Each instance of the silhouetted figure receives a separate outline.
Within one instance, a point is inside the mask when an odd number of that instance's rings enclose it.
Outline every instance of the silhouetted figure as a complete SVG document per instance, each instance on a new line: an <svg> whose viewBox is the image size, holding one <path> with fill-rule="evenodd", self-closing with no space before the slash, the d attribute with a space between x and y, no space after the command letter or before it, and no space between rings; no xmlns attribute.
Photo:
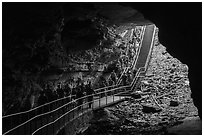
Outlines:
<svg viewBox="0 0 204 137"><path fill-rule="evenodd" d="M67 84L64 89L65 96L69 96L71 93L71 89L68 84Z"/></svg>
<svg viewBox="0 0 204 137"><path fill-rule="evenodd" d="M111 78L114 83L115 85L117 81L117 76L114 70L113 71L111 74Z"/></svg>
<svg viewBox="0 0 204 137"><path fill-rule="evenodd" d="M100 77L100 81L99 85L100 87L104 87L107 86L107 83L105 78L104 77Z"/></svg>
<svg viewBox="0 0 204 137"><path fill-rule="evenodd" d="M40 95L38 99L38 104L37 102L38 106L39 106L44 104L48 102L48 100L46 96L44 91L42 91L41 90Z"/></svg>
<svg viewBox="0 0 204 137"><path fill-rule="evenodd" d="M137 69L133 70L133 78L136 76L137 70L135 70Z"/></svg>
<svg viewBox="0 0 204 137"><path fill-rule="evenodd" d="M124 74L122 77L122 81L123 85L127 85L127 74Z"/></svg>
<svg viewBox="0 0 204 137"><path fill-rule="evenodd" d="M86 84L86 95L90 95L88 98L88 100L89 104L88 102L89 108L91 108L91 104L93 103L92 100L93 102L93 97L94 91L91 87L91 83L90 82L87 86Z"/></svg>
<svg viewBox="0 0 204 137"><path fill-rule="evenodd" d="M75 100L76 98L77 91L77 87L73 87L71 93L72 99Z"/></svg>
<svg viewBox="0 0 204 137"><path fill-rule="evenodd" d="M57 91L56 89L58 96L59 94L59 98L63 98L64 96L64 92L62 88L61 89L60 85L58 85Z"/></svg>
<svg viewBox="0 0 204 137"><path fill-rule="evenodd" d="M42 91L41 90L40 95L38 99L38 103L37 101L38 106L44 105L44 104L48 102L48 100L46 96L44 91ZM41 107L38 112L38 114L44 113L48 111L48 107L47 106L45 107Z"/></svg>
<svg viewBox="0 0 204 137"><path fill-rule="evenodd" d="M76 82L77 84L78 87L82 81L81 77L80 79L79 77Z"/></svg>
<svg viewBox="0 0 204 137"><path fill-rule="evenodd" d="M133 79L132 74L129 70L128 72L128 79L127 77L128 81L128 85L129 84L131 83Z"/></svg>
<svg viewBox="0 0 204 137"><path fill-rule="evenodd" d="M82 105L83 103L83 99L79 99L79 97L80 98L84 96L83 91L83 86L81 83L81 85L77 87L76 99L78 99L80 100L77 101L77 105L79 106L80 106L79 108L77 109L81 109L81 106L79 105Z"/></svg>
<svg viewBox="0 0 204 137"><path fill-rule="evenodd" d="M44 89L45 93L46 97L47 95L48 102L50 102L54 100L53 93L49 85L47 85L47 89Z"/></svg>
<svg viewBox="0 0 204 137"><path fill-rule="evenodd" d="M54 90L52 93L53 95L53 100L57 100L59 97L57 93L58 92Z"/></svg>
<svg viewBox="0 0 204 137"><path fill-rule="evenodd" d="M110 86L115 84L115 82L111 79L110 78L108 82ZM104 85L104 87L105 87L105 86Z"/></svg>

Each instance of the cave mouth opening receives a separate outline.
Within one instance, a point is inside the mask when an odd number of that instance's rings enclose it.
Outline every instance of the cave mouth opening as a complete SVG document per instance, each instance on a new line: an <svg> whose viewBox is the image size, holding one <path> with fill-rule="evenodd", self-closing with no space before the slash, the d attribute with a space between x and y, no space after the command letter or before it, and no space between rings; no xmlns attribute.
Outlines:
<svg viewBox="0 0 204 137"><path fill-rule="evenodd" d="M25 105L32 103L31 107L35 107L35 103L41 90L46 89L47 83L54 90L58 89L58 84L61 84L60 88L64 88L68 81L75 82L79 79L84 77L84 81L94 81L99 86L104 85L104 79L113 79L107 84L114 84L114 74L122 72L119 66L124 66L125 55L131 56L131 51L123 52L127 49L126 44L134 44L129 37L132 36L130 29L128 29L122 35L114 34L117 25L113 26L109 24L102 29L98 29L103 26L93 24L95 23L92 20L83 18L70 20L69 18L62 31L56 29L59 27L51 22L57 18L52 18L52 14L44 20L40 18L49 13L46 9L42 16L36 16L42 12L30 9L29 12L38 12L31 15L35 18L29 20L26 14L25 18L20 14L14 18L10 16L5 20L9 22L3 29L3 36L10 36L3 39L9 38L7 46L3 45L3 91L2 95L3 105L3 114L10 114L26 110L31 106ZM200 91L198 83L202 81L197 79L200 74L197 68L199 61L195 61L194 57L200 61L200 56L191 55L198 52L194 52L196 48L191 48L195 41L199 40L199 36L193 40L187 34L182 36L183 32L174 34L181 27L168 27L176 23L167 24L163 26L163 21L161 21L162 26L159 38L161 43L165 45L162 40L164 37L168 37L165 41L170 41L167 45L167 49L159 44L155 46L155 51L151 54L155 57L151 63L154 66L146 78L148 80L137 88L138 92L142 90L147 93L149 92L148 88L155 91L147 84L153 82L162 93L163 89L167 90L179 88L182 84L185 92L184 94L180 89L174 93L168 93L167 97L162 99L158 99L157 103L163 103L164 107L167 105L173 113L169 112L172 116L179 108L177 117L185 115L190 116L197 116L197 111L193 105L190 96L190 89L192 92L193 102L201 112L201 103L202 97L199 92L193 91ZM146 112L156 111L152 116L157 116L157 110L143 106L137 106L140 114ZM36 41L38 36L45 35L47 30L51 33L52 37L49 37L47 41L42 39ZM19 27L19 23L12 22L12 19L18 22L23 21L20 27L25 23L24 28ZM166 124L171 116L169 115L162 120ZM158 124L154 117L149 117L145 114L149 119ZM163 87L158 84L159 82L168 84ZM73 53L70 49L74 50L74 57L66 53ZM125 108L129 110L128 106L130 102L126 102ZM172 39L171 35L178 36L178 39ZM192 30L188 28L184 27L180 30ZM153 72L159 73L155 79ZM117 59L124 63L115 63ZM195 29L192 34L200 34L194 31L200 29ZM119 43L118 47L110 46ZM124 55L123 57L119 56L121 51ZM185 46L188 41L191 46ZM90 65L84 65L88 60ZM74 68L78 72L71 72ZM130 124L131 119L126 119ZM165 71L159 71L162 67ZM189 84L188 75L190 79L190 86ZM181 39L185 41L183 45ZM95 45L99 45L95 50ZM37 93L32 91L37 89ZM186 98L186 102L181 102ZM157 17L161 20L163 17ZM188 62L186 67L184 63ZM100 47L101 43L104 47ZM66 48L66 52L62 51ZM98 62L93 64L93 61ZM12 12L16 10L13 8ZM156 15L155 12L151 14ZM106 39L105 42L101 40ZM123 75L119 74L118 77ZM92 11L93 9L88 7ZM103 19L109 19L103 17ZM82 73L81 69L84 69ZM139 97L135 95L133 97ZM144 102L147 104L150 102ZM13 27L8 27L10 25ZM8 85L4 83L9 83Z"/></svg>

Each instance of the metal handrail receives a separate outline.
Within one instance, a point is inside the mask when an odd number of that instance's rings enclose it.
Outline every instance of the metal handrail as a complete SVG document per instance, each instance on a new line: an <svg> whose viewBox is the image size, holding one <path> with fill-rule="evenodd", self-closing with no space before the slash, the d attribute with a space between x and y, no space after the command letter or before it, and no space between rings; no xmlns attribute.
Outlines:
<svg viewBox="0 0 204 137"><path fill-rule="evenodd" d="M110 86L99 88L93 91L105 90L103 89L111 88L119 85L117 84L119 81L120 79L121 81L122 76L125 72L128 67L126 67L123 71L123 72L118 80L117 80L116 84Z"/></svg>
<svg viewBox="0 0 204 137"><path fill-rule="evenodd" d="M86 95L86 96L79 98L73 101L68 102L68 103L61 106L60 107L48 112L41 114L37 115L21 124L15 127L4 133L5 134L6 134L13 131L14 130L26 124L34 119L36 119L45 115L47 115L57 111L58 110L74 102L74 101L76 102L81 99L88 98L89 96L93 96L91 95ZM103 91L96 93L96 95L101 94L102 94L113 91L120 89L131 87L133 83L134 83L136 78L137 78L137 75L135 75L135 77L131 84L127 86L123 86L108 90L104 91ZM136 74L138 74L140 69L139 69ZM102 98L97 99L99 100ZM95 100L97 100L96 98Z"/></svg>
<svg viewBox="0 0 204 137"><path fill-rule="evenodd" d="M47 105L51 105L49 104L54 103L61 100L69 98L67 97L63 98L60 98L52 101L44 104L31 109L26 111L16 113L3 116L1 117L4 118L12 116L21 114L30 112L37 109ZM95 89L95 91L104 90L102 89L110 88L118 85L112 85L110 86L109 86L101 88ZM125 70L125 68L123 72L122 74L123 74ZM121 78L122 75L119 77ZM128 68L127 66L126 68Z"/></svg>
<svg viewBox="0 0 204 137"><path fill-rule="evenodd" d="M89 103L92 102L96 101L96 100L100 100L101 98L97 99L95 99L95 100L86 102L70 110L55 120L39 128L32 133L33 134L34 134L45 127L46 127L56 122L66 115L80 107L84 106L84 105ZM118 90L116 89L112 89L108 91L104 91L107 93L107 92L111 92L115 90ZM87 96L91 96L93 95L89 95L78 99L78 100L81 99L89 97ZM117 88L119 89L120 88L121 89L126 88L129 86L124 86L122 87ZM119 93L113 95L117 95L122 93L124 92L121 92ZM127 92L126 90L124 93ZM105 92L101 93L102 94ZM107 98L107 95L106 96Z"/></svg>
<svg viewBox="0 0 204 137"><path fill-rule="evenodd" d="M126 67L118 80L116 85L119 85L121 80L124 73L126 73L126 72L129 68L130 67Z"/></svg>
<svg viewBox="0 0 204 137"><path fill-rule="evenodd" d="M6 134L13 131L14 130L22 126L35 119L45 115L49 114L58 110L61 108L62 108L66 105L73 103L73 101L72 101L68 103L59 107L60 108L57 108L51 111L40 114L37 115L32 118L17 126L11 129L4 133L5 134Z"/></svg>
<svg viewBox="0 0 204 137"><path fill-rule="evenodd" d="M49 102L45 104L32 109L27 111L17 113L9 115L3 117L3 119L6 118L19 115L24 114L31 112L36 111L39 109L52 104L55 103L57 103L63 100L69 99L70 97L69 95L68 97L62 98ZM27 123L35 118L42 116L42 114L39 114L31 118L17 126L5 132L4 134L6 134L11 131ZM96 89L99 91L103 89L111 88L113 87L117 87L117 85L112 85L114 86L110 86L99 89ZM99 92L96 94L106 93L103 91ZM57 109L59 108L55 109L49 112L54 112L52 111L59 110ZM75 99L75 101L79 100L80 98L79 99ZM45 115L49 113L44 113Z"/></svg>
<svg viewBox="0 0 204 137"><path fill-rule="evenodd" d="M18 115L31 112L35 110L43 107L49 105L53 103L55 103L59 101L64 100L69 98L69 96L67 97L65 97L54 100L50 102L44 104L31 109L26 111L16 113L3 116L1 117L4 118L5 118ZM118 85L113 85L111 86L105 87L96 89L93 91L99 91L104 89L111 88L116 86Z"/></svg>
<svg viewBox="0 0 204 137"><path fill-rule="evenodd" d="M117 85L118 85L118 83L121 84L119 83L123 75L129 68L130 67L126 67L120 77L116 83L117 83L116 85L112 85L110 86L97 89L96 90L96 91L104 89L111 87L113 87ZM143 28L142 26L142 31L140 37L142 38L141 42L143 39L143 37L141 37L145 35L144 34L146 26L144 26ZM134 66L135 62L137 62L137 58L138 59L137 57L132 63L133 67ZM140 54L136 54L134 57L134 58L138 56ZM142 43L142 41L140 44L140 48Z"/></svg>
<svg viewBox="0 0 204 137"><path fill-rule="evenodd" d="M49 125L54 123L65 115L66 115L76 109L80 107L81 106L85 106L83 105L89 103L90 102L85 102L87 103L84 103L72 109L68 112L64 114L60 117L54 121L47 124L41 127L32 133L34 134L41 129ZM116 88L104 91L103 91L95 94L102 94L113 91L120 89L126 88L130 88L131 87L134 82L135 84L135 81L138 76L136 75L135 76L135 77L131 84L127 86L123 86ZM92 95L88 95L83 97L82 97L75 100L77 103L78 100L86 98L90 96L94 96ZM139 74L141 68L140 67L136 74ZM92 101L91 102L102 99L100 97L99 99L95 99ZM119 92L121 93L114 94L114 96L120 94L124 92ZM127 92L126 90L124 93ZM127 90L130 91L132 90ZM107 98L107 95L106 96Z"/></svg>
<svg viewBox="0 0 204 137"><path fill-rule="evenodd" d="M89 103L90 102L85 102L87 103L83 103L82 105L76 107L72 110L71 110L63 115L53 122L49 123L38 129L32 134L34 134L41 129L45 127L50 125L51 124L55 123L56 122L69 113L79 107L84 105L85 104ZM138 77L140 77L137 75L141 73L140 69L141 71L141 69L145 69L145 70L141 72L145 72L144 71L147 69L143 67L138 69L133 81L132 82L129 86L125 86L128 87L130 87L134 86L135 82L136 82ZM120 88L116 88L102 92L102 93L106 93L110 91L110 92L114 90L121 89L123 88L118 87ZM113 96L120 94L122 93L116 93L118 94L114 94ZM101 92L100 92L96 94L101 94ZM133 89L131 87L131 90L130 91ZM97 99L99 100L102 98ZM126 90L125 92L127 92ZM92 100L91 102L93 102ZM107 95L106 96L107 98Z"/></svg>
<svg viewBox="0 0 204 137"><path fill-rule="evenodd" d="M87 98L90 96L94 96L92 95L88 95L84 96L80 98L76 99L73 101L68 102L68 103L61 106L51 111L47 112L46 112L42 114L37 115L21 124L11 129L4 133L5 134L6 134L22 126L26 124L34 119L38 118L42 116L50 114L57 111L58 110L66 106L67 105L72 104L70 103L76 102L82 99ZM103 93L114 91L112 90L122 89L127 87L129 86L122 86L120 87L108 90L105 91L105 92L103 91L100 92L95 94L96 95L101 94L105 94Z"/></svg>
<svg viewBox="0 0 204 137"><path fill-rule="evenodd" d="M56 103L57 101L61 101L61 100L69 98L69 96L67 97L65 97L54 100L50 102L44 104L31 109L26 111L16 113L8 115L3 116L2 118L7 118L8 117L17 115L30 112L45 106L49 105L53 103Z"/></svg>
<svg viewBox="0 0 204 137"><path fill-rule="evenodd" d="M137 76L140 71L141 68L139 68L135 76L133 81L132 81L130 85L126 86L124 86L118 87L118 85L114 85L110 86L97 89L94 91L98 91L109 88L114 88L109 90L103 91L96 93L96 95L101 94L102 94L113 91L120 89L131 87L132 87L132 86L135 82L138 76ZM48 112L41 114L37 115L23 123L13 128L5 133L3 134L6 134L12 131L21 126L22 126L36 118L38 118L45 115L53 113L70 104L74 102L72 101L69 102L63 105L58 108ZM31 112L38 109L43 107L46 106L53 104L51 103L56 103L63 100L63 99L65 100L71 97L69 95L68 97L62 98L49 102L45 104L32 109L27 111L17 113L9 115L3 116L3 118L5 118L18 115ZM75 100L73 101L77 101L81 99L87 98L93 95L89 95L82 97ZM122 75L127 69L128 71L128 66L123 72ZM75 109L79 107L78 105L77 107L73 108ZM99 100L102 98L97 99ZM94 101L97 100L96 98ZM86 105L88 102L85 103ZM133 64L135 62L134 60ZM81 105L84 105L84 102L83 104ZM119 78L118 80L120 80ZM127 92L126 90L125 92ZM117 95L116 93L115 95ZM106 96L107 98L107 95Z"/></svg>
<svg viewBox="0 0 204 137"><path fill-rule="evenodd" d="M76 102L81 99L87 98L88 97L93 95L86 95L86 96L76 99L73 101L71 101L64 105L60 106L60 107L48 112L41 114L37 115L21 124L11 129L4 133L5 134L6 134L20 127L21 126L25 125L26 124L34 119L38 118L45 115L55 112L60 109L67 105L68 105L74 102L75 101ZM135 80L133 80L131 84L131 85L125 86L123 86L112 89L104 91L103 91L96 93L96 95L101 94L103 94L114 90L126 88L131 87L131 86L132 85L134 81ZM134 79L137 77L137 76L136 74ZM138 70L137 74L139 72Z"/></svg>

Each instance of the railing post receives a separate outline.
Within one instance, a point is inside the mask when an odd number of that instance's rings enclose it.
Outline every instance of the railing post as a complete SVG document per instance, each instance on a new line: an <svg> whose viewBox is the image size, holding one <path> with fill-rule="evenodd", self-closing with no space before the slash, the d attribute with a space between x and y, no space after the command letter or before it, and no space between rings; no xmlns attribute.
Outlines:
<svg viewBox="0 0 204 137"><path fill-rule="evenodd" d="M119 93L118 97L119 95L119 100L121 100L121 97L120 93L121 91L119 89Z"/></svg>
<svg viewBox="0 0 204 137"><path fill-rule="evenodd" d="M66 113L68 108L68 111L74 108L75 108L74 103L72 102L68 105L67 105L53 113L51 113L46 116L41 116L37 118L39 120L34 120L26 124L26 126L22 126L22 128L17 128L20 129L14 132L16 133L17 131L21 132L18 134L26 133L30 133L47 123L54 120L56 117L60 117L61 115ZM126 88L120 88L115 90L116 87L117 89L117 86L105 88L106 89L104 92L100 93L99 94L97 97L99 97L99 107L101 107L101 100L104 96L105 94L106 98L106 106L108 103L108 98L111 94L113 97L113 102L115 102L115 96L117 97L119 92L126 90ZM53 103L54 104L49 104L49 106L45 106L41 107L40 108L35 110L35 116L45 113L54 109L58 108L58 106L61 106L67 104L65 103L70 101L68 100L67 100L64 98L60 100ZM60 126L61 128L61 124L64 124L65 125L67 120L71 120L72 115L73 113L73 118L75 117L75 113L77 113L76 117L77 115L78 117L78 111L80 115L80 113L81 112L75 109L71 112L69 113L54 124L52 124L53 132L54 134L58 128L59 130L59 127L56 127L56 124ZM16 122L19 124L33 117L33 113L31 112L32 113L27 113L23 115L19 115L17 118L16 116L17 122L14 118L16 117L12 117L10 118L11 122L11 126L16 124ZM82 106L81 104L82 110L82 119L81 119L83 123L85 120L85 118L83 116L84 112L86 112L84 108L85 103L88 103L85 101L89 98L86 96L82 98ZM133 83L132 87L135 88L136 85L139 80L138 78L136 78L135 77L135 81L133 78ZM35 133L37 133L38 134L44 131L45 131L43 134L50 132L48 127L44 130L41 130ZM94 107L94 98L92 101L92 110ZM119 94L119 99L123 98L120 95ZM109 92L106 92L106 90L110 90ZM24 131L28 129L31 131ZM137 77L137 74L139 73L136 73L136 77ZM60 121L63 120L65 121Z"/></svg>
<svg viewBox="0 0 204 137"><path fill-rule="evenodd" d="M54 124L52 124L53 136L55 132L55 129L54 129ZM52 121L54 121L54 116L55 114L53 115L53 120ZM54 112L55 113L55 112Z"/></svg>
<svg viewBox="0 0 204 137"><path fill-rule="evenodd" d="M66 120L70 121L70 112L67 114L67 118L69 119ZM70 104L68 104L67 108L68 106L68 110L66 111L70 111L70 107L69 108Z"/></svg>
<svg viewBox="0 0 204 137"><path fill-rule="evenodd" d="M34 125L34 130L38 129L37 128L37 120L35 120L33 121ZM37 116L38 112L36 109L34 112L35 116Z"/></svg>
<svg viewBox="0 0 204 137"><path fill-rule="evenodd" d="M113 97L113 103L114 101L114 90L112 90L113 94L112 93Z"/></svg>
<svg viewBox="0 0 204 137"><path fill-rule="evenodd" d="M49 123L49 119L51 118L50 115L52 114L48 114L48 116L46 118L46 124ZM46 128L46 133L47 131L46 135L50 134L47 132L49 132L48 127L44 127ZM49 104L49 106L50 106L50 105Z"/></svg>
<svg viewBox="0 0 204 137"><path fill-rule="evenodd" d="M82 101L82 115L81 116L82 116L82 124L83 124L83 120L85 119L83 117L84 108L83 108L84 107L84 100L86 100L86 99L84 99L84 96ZM86 98L86 97L85 98Z"/></svg>
<svg viewBox="0 0 204 137"><path fill-rule="evenodd" d="M33 133L32 132L32 121L30 121L29 124L29 130L30 128L29 134ZM28 118L29 120L30 118L30 114ZM32 111L31 110L31 112L32 112Z"/></svg>
<svg viewBox="0 0 204 137"><path fill-rule="evenodd" d="M71 105L73 105L72 114L73 112L73 118L74 120L75 112L75 103L77 102L75 102Z"/></svg>
<svg viewBox="0 0 204 137"><path fill-rule="evenodd" d="M99 96L99 107L100 107L101 95L100 93Z"/></svg>
<svg viewBox="0 0 204 137"><path fill-rule="evenodd" d="M107 104L107 91L106 93L106 106Z"/></svg>
<svg viewBox="0 0 204 137"><path fill-rule="evenodd" d="M14 125L13 121L13 117L11 117L10 120L9 126L10 124L9 128L12 127L13 123ZM20 122L19 123L21 117L21 115L18 119L18 125ZM7 121L3 121L6 122L7 124ZM5 122L4 125L6 125ZM14 117L15 117L15 116L14 115Z"/></svg>
<svg viewBox="0 0 204 137"><path fill-rule="evenodd" d="M94 107L94 96L93 94L92 105L92 111Z"/></svg>

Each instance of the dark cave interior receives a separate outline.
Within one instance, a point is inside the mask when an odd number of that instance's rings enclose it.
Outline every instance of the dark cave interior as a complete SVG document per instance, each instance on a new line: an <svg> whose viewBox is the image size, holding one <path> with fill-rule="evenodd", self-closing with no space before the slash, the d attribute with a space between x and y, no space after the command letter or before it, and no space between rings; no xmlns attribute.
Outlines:
<svg viewBox="0 0 204 137"><path fill-rule="evenodd" d="M57 69L65 67L70 62L69 58L77 52L85 52L90 49L99 44L100 40L104 38L108 30L95 23L96 21L91 17L99 16L105 20L110 19L114 23L119 22L134 11L129 13L125 8L120 10L126 11L122 15L120 12L116 15L110 10L100 14L96 12L94 12L103 7L103 3L34 3L8 3L4 2L2 8L2 72L3 76L2 81L3 85L2 89L11 90L6 87L12 87L14 82L16 87L24 87L22 91L20 89L16 88L14 93L10 93L2 92L2 96L3 104L9 104L12 99L6 99L7 96L14 98L16 95L21 94L22 98L26 98L29 94L22 92L24 90L28 90L32 93L32 82L40 83L40 80L49 75L57 76L62 74L62 69ZM167 52L188 66L188 77L190 81L190 85L192 92L191 96L195 105L198 109L200 118L202 118L202 34L202 2L192 2L164 2L166 3L160 2L117 2L118 5L126 7L130 7L141 13L134 16L142 20L141 14L148 20L154 23L159 29L159 42L167 48ZM112 44L112 40L103 42L109 46ZM106 69L111 72L115 67L114 65ZM112 6L117 3L108 3ZM108 17L103 15L108 13ZM71 53L68 57L66 53ZM64 20L61 19L63 15Z"/></svg>

